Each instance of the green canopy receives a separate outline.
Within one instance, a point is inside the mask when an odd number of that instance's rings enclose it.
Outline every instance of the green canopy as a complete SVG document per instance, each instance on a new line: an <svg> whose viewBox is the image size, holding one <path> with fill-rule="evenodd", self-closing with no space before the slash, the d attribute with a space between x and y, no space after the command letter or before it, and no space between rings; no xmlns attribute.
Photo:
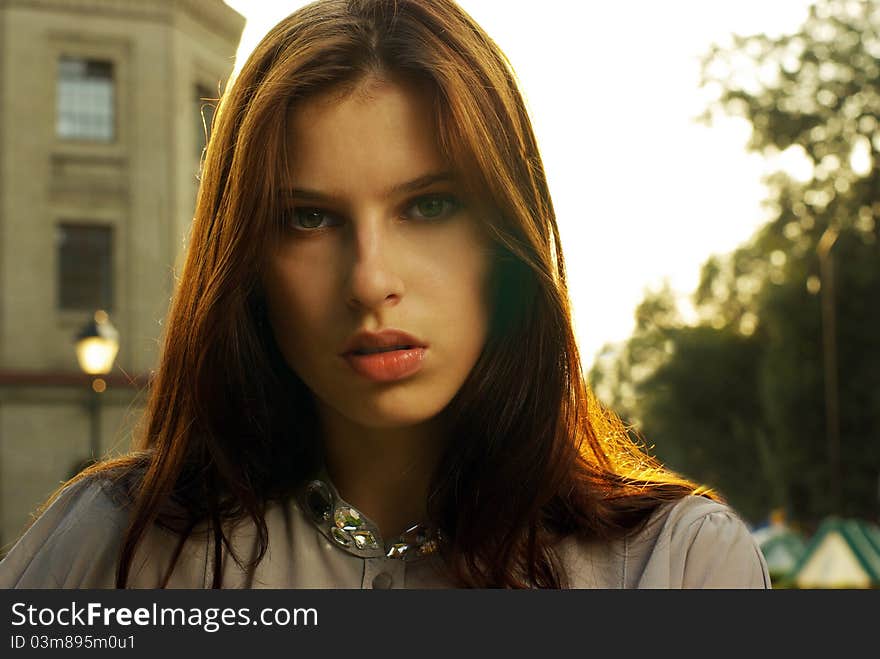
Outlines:
<svg viewBox="0 0 880 659"><path fill-rule="evenodd" d="M880 526L863 520L832 517L825 519L811 539L788 579L793 586L800 588L880 588Z"/></svg>

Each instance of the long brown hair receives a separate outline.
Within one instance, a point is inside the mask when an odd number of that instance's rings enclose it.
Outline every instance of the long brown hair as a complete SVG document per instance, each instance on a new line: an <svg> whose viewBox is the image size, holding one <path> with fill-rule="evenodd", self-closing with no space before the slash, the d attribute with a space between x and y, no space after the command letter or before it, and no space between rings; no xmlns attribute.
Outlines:
<svg viewBox="0 0 880 659"><path fill-rule="evenodd" d="M574 334L561 241L539 151L511 65L491 38L453 0L320 0L293 13L268 32L221 98L207 152L188 252L166 323L163 350L135 451L125 458L91 467L84 475L115 474L128 478L132 520L123 540L116 585L125 588L133 556L147 529L157 521L177 529L182 543L199 523L207 521L215 542L213 587L220 587L223 547L240 566L252 568L267 551L266 503L287 497L319 466L320 438L310 391L283 361L268 325L259 282L271 241L278 238L279 191L287 171L286 114L303 100L330 89L346 90L367 75L416 79L432 94L440 149L487 209L486 229L494 245L492 325L483 354L443 414L449 430L449 445L433 476L428 513L449 539L441 552L454 580L463 587L560 587L567 582L553 552L553 544L570 533L601 540L619 537L645 520L658 504L696 492L717 496L662 468L588 390ZM227 522L250 518L258 530L259 552L247 567L231 549Z"/></svg>

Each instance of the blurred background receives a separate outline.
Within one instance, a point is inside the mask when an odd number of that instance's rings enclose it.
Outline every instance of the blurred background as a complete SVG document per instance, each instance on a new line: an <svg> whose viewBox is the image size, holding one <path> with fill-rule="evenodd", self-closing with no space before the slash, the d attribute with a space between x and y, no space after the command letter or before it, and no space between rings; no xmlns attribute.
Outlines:
<svg viewBox="0 0 880 659"><path fill-rule="evenodd" d="M576 327L586 374L601 400L617 411L649 450L675 469L720 491L750 525L764 552L777 588L880 588L880 263L876 219L880 212L880 3L859 0L593 3L460 0L506 52L522 85L542 150L563 240ZM0 0L0 556L13 543L35 509L58 484L96 457L125 452L136 429L166 310L185 247L197 191L199 164L217 100L263 33L305 2L226 0Z"/></svg>

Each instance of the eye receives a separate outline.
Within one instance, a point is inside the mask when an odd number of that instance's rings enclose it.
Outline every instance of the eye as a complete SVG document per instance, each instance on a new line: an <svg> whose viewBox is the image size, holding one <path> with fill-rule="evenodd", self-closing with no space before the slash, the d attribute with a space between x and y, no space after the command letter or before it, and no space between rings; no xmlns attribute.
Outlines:
<svg viewBox="0 0 880 659"><path fill-rule="evenodd" d="M456 197L446 194L432 194L416 198L404 212L404 216L412 219L429 220L443 219L453 214L461 208L462 204Z"/></svg>
<svg viewBox="0 0 880 659"><path fill-rule="evenodd" d="M324 228L338 223L337 217L319 208L295 207L284 212L284 223L286 227L299 231L310 231Z"/></svg>

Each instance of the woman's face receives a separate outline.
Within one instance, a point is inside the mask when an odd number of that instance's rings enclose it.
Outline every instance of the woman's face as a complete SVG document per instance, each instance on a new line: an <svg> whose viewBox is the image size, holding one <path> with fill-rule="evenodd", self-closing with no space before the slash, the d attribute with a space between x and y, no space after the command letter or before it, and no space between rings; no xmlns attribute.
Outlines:
<svg viewBox="0 0 880 659"><path fill-rule="evenodd" d="M487 283L490 267L489 244L436 145L431 104L425 94L408 85L372 80L345 96L324 95L300 104L290 115L288 142L292 178L283 218L284 236L271 258L264 282L270 323L285 360L316 396L321 414L339 414L354 423L373 428L401 427L427 421L444 409L462 385L483 349L489 325ZM377 344L358 340L358 332L378 333L389 330L404 332L409 336L387 336Z"/></svg>

